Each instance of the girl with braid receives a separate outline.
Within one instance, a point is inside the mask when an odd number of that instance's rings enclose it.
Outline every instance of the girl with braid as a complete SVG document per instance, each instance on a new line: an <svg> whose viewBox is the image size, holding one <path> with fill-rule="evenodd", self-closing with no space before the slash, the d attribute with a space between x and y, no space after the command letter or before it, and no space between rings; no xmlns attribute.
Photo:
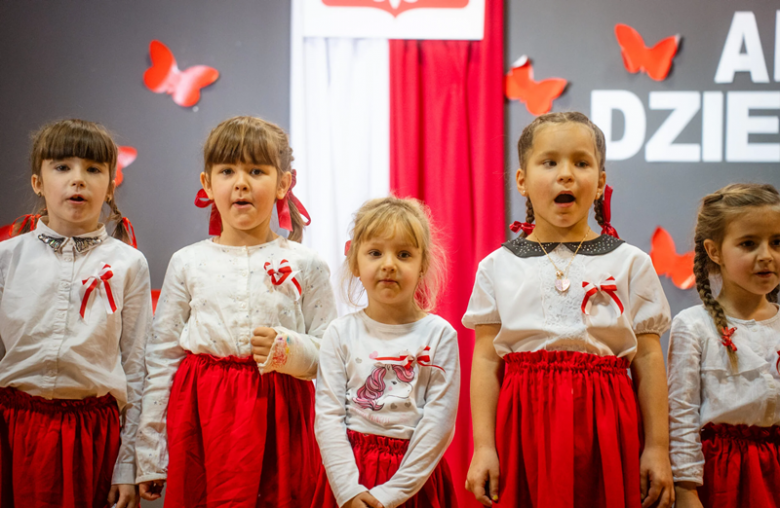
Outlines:
<svg viewBox="0 0 780 508"><path fill-rule="evenodd" d="M135 436L140 417L144 372L144 346L153 321L148 264L142 253L130 246L132 226L119 213L114 197L118 147L103 127L83 120L63 120L44 126L34 137L31 157L33 190L46 204L38 213L18 221L14 237L0 244L0 504L3 508L100 507L133 508L139 496L135 482ZM109 220L117 223L111 236L99 220L106 205L112 211Z"/></svg>
<svg viewBox="0 0 780 508"><path fill-rule="evenodd" d="M516 178L518 191L527 198L528 216L526 222L515 226L524 233L481 260L463 325L476 330L471 386L474 451L466 486L484 506L504 507L668 507L673 501L673 485L668 453L668 410L663 355L659 338L671 323L669 307L648 254L620 240L610 221L610 188L605 186L606 143L602 131L581 113L555 113L539 116L523 132L517 145L520 165ZM594 205L602 235L589 228L588 214Z"/></svg>
<svg viewBox="0 0 780 508"><path fill-rule="evenodd" d="M772 185L732 184L704 198L699 211L695 234L694 268L697 286L703 305L683 310L673 321L668 357L670 409L671 457L678 507L780 507L780 380L778 352L780 348L780 317L777 302L780 279L780 195ZM711 286L710 276L717 276L723 283L716 299Z"/></svg>

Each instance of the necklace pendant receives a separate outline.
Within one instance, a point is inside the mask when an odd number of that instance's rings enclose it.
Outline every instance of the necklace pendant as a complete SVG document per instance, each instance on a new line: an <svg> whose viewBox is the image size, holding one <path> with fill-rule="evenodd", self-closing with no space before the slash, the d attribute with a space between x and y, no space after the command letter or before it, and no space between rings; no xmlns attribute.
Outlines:
<svg viewBox="0 0 780 508"><path fill-rule="evenodd" d="M570 280L566 278L558 278L555 282L555 288L561 293L563 293L567 291L570 286Z"/></svg>

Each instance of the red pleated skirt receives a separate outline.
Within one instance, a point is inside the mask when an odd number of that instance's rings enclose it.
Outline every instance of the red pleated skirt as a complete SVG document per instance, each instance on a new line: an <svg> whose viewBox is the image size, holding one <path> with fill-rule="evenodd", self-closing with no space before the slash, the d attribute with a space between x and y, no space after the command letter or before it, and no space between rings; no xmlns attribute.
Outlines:
<svg viewBox="0 0 780 508"><path fill-rule="evenodd" d="M758 427L742 425L708 424L702 429L701 436L703 452L705 457L704 476L704 485L698 488L699 497L704 508L780 508L780 426Z"/></svg>
<svg viewBox="0 0 780 508"><path fill-rule="evenodd" d="M167 415L169 458L168 475L165 496L165 507L214 507L309 508L321 467L321 460L313 431L314 409L314 383L274 372L260 376L254 359L190 354L183 361L174 377Z"/></svg>
<svg viewBox="0 0 780 508"><path fill-rule="evenodd" d="M363 434L348 429L347 433L351 444L359 472L359 483L368 489L384 484L391 479L398 469L408 448L409 441L370 434ZM450 472L446 462L442 459L420 491L404 503L397 508L457 508L457 501ZM318 481L316 493L311 508L339 508L328 482L324 467Z"/></svg>
<svg viewBox="0 0 780 508"><path fill-rule="evenodd" d="M106 508L115 464L121 443L119 410L115 399L110 395L79 400L46 399L11 388L0 388L0 507L5 508L82 508L87 507Z"/></svg>
<svg viewBox="0 0 780 508"><path fill-rule="evenodd" d="M514 353L504 356L506 370L499 397L497 416L496 443L500 466L499 497L496 507L593 508L637 508L641 507L640 484L641 421L632 383L627 373L629 362L621 358L563 351L539 351L527 353Z"/></svg>

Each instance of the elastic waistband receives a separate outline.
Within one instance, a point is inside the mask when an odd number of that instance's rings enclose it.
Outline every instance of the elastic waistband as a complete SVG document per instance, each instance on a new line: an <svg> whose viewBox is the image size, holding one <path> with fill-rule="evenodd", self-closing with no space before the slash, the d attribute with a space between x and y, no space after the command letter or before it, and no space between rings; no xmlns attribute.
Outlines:
<svg viewBox="0 0 780 508"><path fill-rule="evenodd" d="M703 440L710 440L716 438L720 438L734 440L740 440L760 442L771 442L780 444L780 426L764 427L741 425L715 424L709 423L702 429L701 434Z"/></svg>
<svg viewBox="0 0 780 508"><path fill-rule="evenodd" d="M554 351L540 350L532 352L509 353L504 356L507 372L562 370L581 370L607 372L625 374L630 365L627 359L614 356L601 356L593 354L569 351Z"/></svg>
<svg viewBox="0 0 780 508"><path fill-rule="evenodd" d="M347 434L350 442L353 448L360 448L375 449L400 455L404 455L408 448L409 440L393 438L371 434L365 434L347 429Z"/></svg>
<svg viewBox="0 0 780 508"><path fill-rule="evenodd" d="M118 406L115 399L110 393L99 397L90 397L83 399L47 399L43 397L31 395L14 388L7 387L5 388L0 388L0 406L8 408L30 410L40 412L56 413L69 412L79 412L91 410L99 410L105 408L114 408L118 410Z"/></svg>
<svg viewBox="0 0 780 508"><path fill-rule="evenodd" d="M249 366L257 369L257 365L252 356L242 357L232 356L220 357L208 354L196 354L188 352L184 361L196 364L207 364L227 366L240 366L242 367Z"/></svg>

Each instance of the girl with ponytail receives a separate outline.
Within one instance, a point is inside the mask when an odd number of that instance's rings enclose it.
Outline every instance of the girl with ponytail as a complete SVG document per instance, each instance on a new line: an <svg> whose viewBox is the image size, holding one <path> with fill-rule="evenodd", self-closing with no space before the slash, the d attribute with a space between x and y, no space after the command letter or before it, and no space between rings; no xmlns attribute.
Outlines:
<svg viewBox="0 0 780 508"><path fill-rule="evenodd" d="M778 351L780 347L780 317L777 300L780 283L780 196L774 186L755 184L731 184L704 198L699 210L695 234L694 275L703 305L683 310L673 321L668 357L670 406L671 456L678 507L707 507L780 506L780 406L777 402L780 386ZM711 278L718 278L722 289L716 297L713 293Z"/></svg>
<svg viewBox="0 0 780 508"><path fill-rule="evenodd" d="M309 508L321 465L314 434L314 379L318 369L320 340L336 313L327 264L313 251L300 244L306 211L292 193L296 178L287 136L278 126L255 117L229 118L212 130L205 143L201 188L196 205L212 207L209 231L214 237L186 247L173 255L167 271L146 356L148 373L144 393L144 409L138 436L139 489L143 498L153 501L167 480L166 507L211 506ZM275 209L280 228L289 231L286 239L270 229Z"/></svg>
<svg viewBox="0 0 780 508"><path fill-rule="evenodd" d="M114 505L123 508L136 507L138 495L135 483L135 434L140 417L144 370L143 354L152 314L148 265L142 253L126 244L135 242L129 221L121 216L114 197L117 147L105 128L83 120L63 120L45 126L34 135L31 159L33 191L45 202L37 213L17 220L13 238L0 244L0 336L2 340L0 369L0 504L4 507L72 507ZM99 221L105 204L110 208L109 221L114 222L113 239Z"/></svg>

